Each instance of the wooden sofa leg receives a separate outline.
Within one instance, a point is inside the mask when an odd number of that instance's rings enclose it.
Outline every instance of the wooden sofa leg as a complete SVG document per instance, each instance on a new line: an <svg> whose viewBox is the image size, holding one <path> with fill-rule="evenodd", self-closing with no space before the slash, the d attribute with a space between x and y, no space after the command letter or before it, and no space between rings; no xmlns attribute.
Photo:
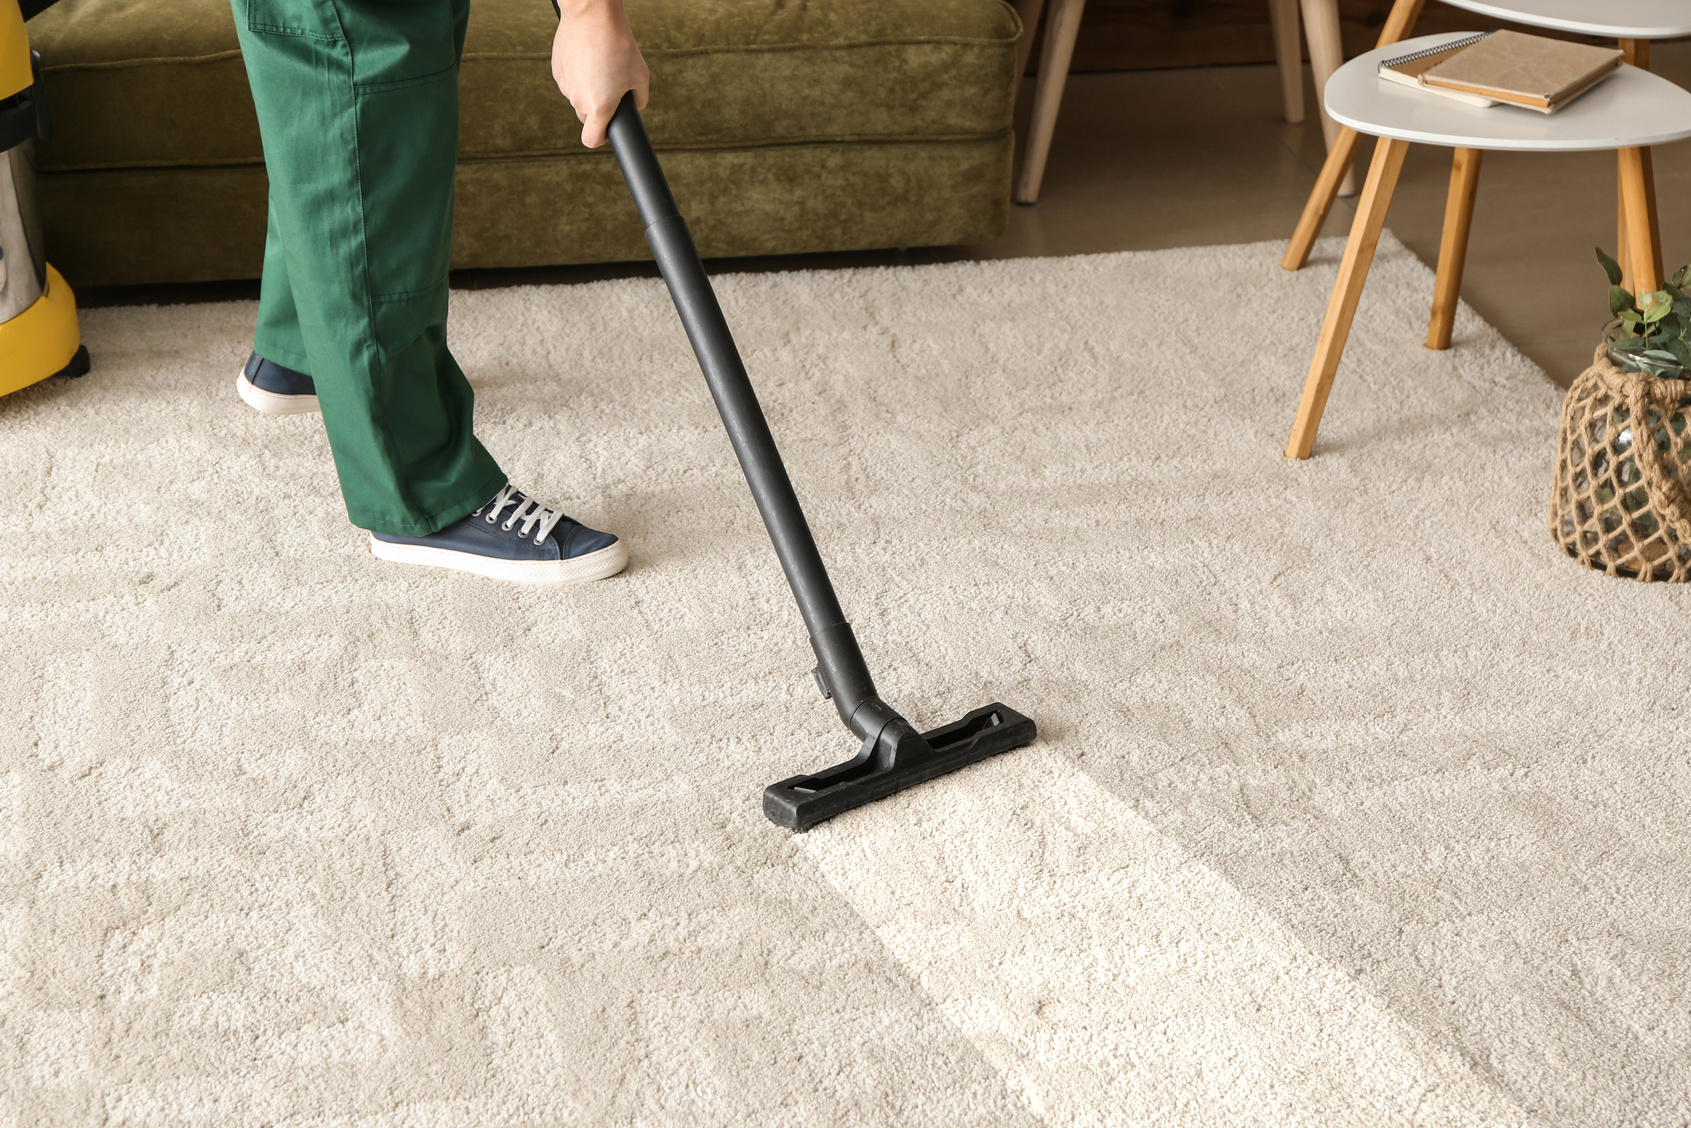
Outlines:
<svg viewBox="0 0 1691 1128"><path fill-rule="evenodd" d="M1284 118L1289 123L1301 123L1305 116L1305 103L1298 0L1268 0L1277 68L1281 84Z"/></svg>
<svg viewBox="0 0 1691 1128"><path fill-rule="evenodd" d="M1428 349L1443 350L1450 346L1468 247L1479 174L1483 155L1481 150L1456 148L1454 154L1427 340Z"/></svg>
<svg viewBox="0 0 1691 1128"><path fill-rule="evenodd" d="M1350 169L1358 139L1355 131L1342 126L1332 137L1326 161L1304 209L1282 262L1282 267L1295 272L1306 264L1310 250ZM1425 0L1394 0L1375 47L1386 47L1398 42L1407 36L1417 20ZM1321 22L1306 16L1306 26Z"/></svg>
<svg viewBox="0 0 1691 1128"><path fill-rule="evenodd" d="M1325 144L1331 149L1341 127L1327 115L1324 105L1325 84L1344 61L1337 0L1302 0L1304 24L1317 96L1317 110L1323 130ZM1337 195L1348 197L1358 192L1354 169L1347 164L1344 175L1335 190Z"/></svg>
<svg viewBox="0 0 1691 1128"><path fill-rule="evenodd" d="M1016 9L1022 25L1022 33L1017 45L1016 74L1016 83L1017 89L1025 74L1032 46L1045 5L1045 0L1017 0Z"/></svg>
<svg viewBox="0 0 1691 1128"><path fill-rule="evenodd" d="M1049 9L1027 144L1021 173L1014 195L1015 203L1030 204L1037 202L1060 103L1066 81L1085 0L1049 0Z"/></svg>
<svg viewBox="0 0 1691 1128"><path fill-rule="evenodd" d="M1380 137L1359 200L1355 218L1286 449L1287 458L1308 459L1336 370L1342 355L1409 143L1401 140Z"/></svg>

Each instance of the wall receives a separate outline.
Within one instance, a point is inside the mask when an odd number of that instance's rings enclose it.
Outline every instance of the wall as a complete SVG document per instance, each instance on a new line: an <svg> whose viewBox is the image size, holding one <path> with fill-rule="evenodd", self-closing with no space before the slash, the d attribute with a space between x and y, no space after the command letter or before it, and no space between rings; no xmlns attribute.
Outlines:
<svg viewBox="0 0 1691 1128"><path fill-rule="evenodd" d="M1274 61L1267 0L1088 0L1071 70L1122 70ZM1372 48L1392 0L1338 0L1347 56ZM1496 27L1498 22L1434 2L1428 3L1415 29L1418 34Z"/></svg>

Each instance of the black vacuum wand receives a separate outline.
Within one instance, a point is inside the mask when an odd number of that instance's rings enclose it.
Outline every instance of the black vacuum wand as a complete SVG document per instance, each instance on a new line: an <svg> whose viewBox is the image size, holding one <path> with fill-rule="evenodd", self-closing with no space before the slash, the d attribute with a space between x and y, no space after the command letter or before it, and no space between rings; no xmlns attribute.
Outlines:
<svg viewBox="0 0 1691 1128"><path fill-rule="evenodd" d="M1035 722L998 702L975 710L953 723L923 734L879 698L850 625L846 621L739 354L684 221L678 211L630 93L624 97L609 125L609 138L643 222L646 237L689 338L806 625L818 663L812 672L824 697L832 699L846 725L862 742L856 757L812 775L799 775L769 786L764 793L764 814L778 824L800 832L840 813L991 756L1030 743L1036 736Z"/></svg>

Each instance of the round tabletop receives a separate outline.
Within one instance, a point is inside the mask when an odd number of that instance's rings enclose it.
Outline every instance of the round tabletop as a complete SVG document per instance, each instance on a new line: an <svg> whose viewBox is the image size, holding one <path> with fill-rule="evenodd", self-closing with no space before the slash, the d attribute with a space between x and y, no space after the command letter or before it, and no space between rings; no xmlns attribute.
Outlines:
<svg viewBox="0 0 1691 1128"><path fill-rule="evenodd" d="M1691 35L1691 5L1682 0L1444 0L1451 6L1532 26L1557 29L1604 37L1650 39Z"/></svg>
<svg viewBox="0 0 1691 1128"><path fill-rule="evenodd" d="M1414 38L1368 52L1344 64L1328 81L1323 95L1327 112L1335 121L1365 134L1436 145L1487 150L1583 151L1658 145L1691 137L1691 93L1664 78L1628 65L1553 114L1500 104L1489 107L1472 106L1443 96L1381 79L1377 71L1378 62L1449 43L1471 33L1449 33Z"/></svg>

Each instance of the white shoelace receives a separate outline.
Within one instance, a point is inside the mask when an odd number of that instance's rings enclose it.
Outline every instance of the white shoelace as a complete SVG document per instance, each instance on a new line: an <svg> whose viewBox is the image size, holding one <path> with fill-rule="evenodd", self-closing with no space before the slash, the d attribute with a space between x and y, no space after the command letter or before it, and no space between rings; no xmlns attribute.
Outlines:
<svg viewBox="0 0 1691 1128"><path fill-rule="evenodd" d="M488 503L474 511L471 516L486 514L485 519L488 523L494 523L506 505L516 506L501 527L507 531L521 521L520 537L529 537L531 528L539 523L532 539L536 545L541 544L565 515L562 511L546 508L508 484Z"/></svg>

